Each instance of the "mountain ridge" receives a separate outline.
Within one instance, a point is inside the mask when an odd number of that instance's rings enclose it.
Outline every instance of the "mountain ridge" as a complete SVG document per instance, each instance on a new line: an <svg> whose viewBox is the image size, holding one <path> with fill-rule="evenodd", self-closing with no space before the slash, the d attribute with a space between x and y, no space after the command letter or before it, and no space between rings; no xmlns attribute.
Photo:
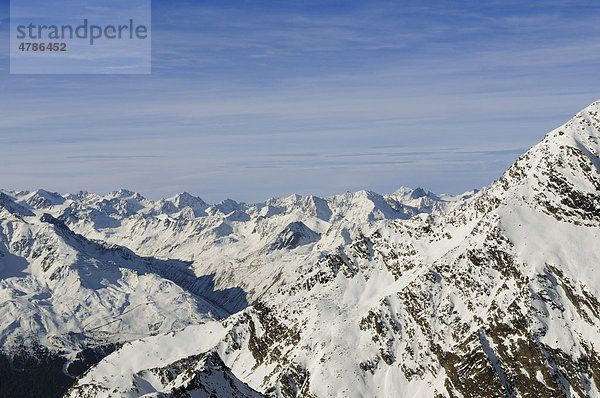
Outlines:
<svg viewBox="0 0 600 398"><path fill-rule="evenodd" d="M50 193L39 196L53 199L27 201L32 193L6 193L0 196L0 214L3 214L0 253L27 260L18 264L27 275L34 267L55 269L57 259L71 265L61 268L73 274L90 249L70 251L61 246L60 234L53 234L51 228L65 228L63 234L126 250L120 269L144 256L159 267L149 270L160 287L169 261L175 261L198 289L185 290L199 299L208 298L203 315L195 312L196 323L119 344L115 351L78 378L66 396L107 396L118 390L124 397L143 387L145 396L168 396L174 392L172 382L188 372L198 382L175 383L180 393L201 393L195 388L214 373L219 380L231 380L237 391L270 396L569 396L570 397L600 397L600 253L595 249L600 236L600 102L594 102L525 153L497 180L484 189L454 197L433 194L422 189L401 189L387 196L365 190L327 198L293 196L252 204L225 201L215 205L184 196L183 202L198 205L195 209L173 203L164 209L138 194L123 190L105 197L89 194L65 196L64 203ZM16 292L27 277L3 278L0 293L5 294L11 286ZM220 316L207 316L211 299L227 308ZM124 275L106 283L106 289L125 283ZM91 256L96 265L109 264L109 257ZM136 326L133 319L106 330ZM35 242L46 242L34 259ZM155 376L168 371L171 379L160 379ZM211 276L204 285L193 279ZM122 314L134 306L122 306ZM33 300L33 293L22 301Z"/></svg>

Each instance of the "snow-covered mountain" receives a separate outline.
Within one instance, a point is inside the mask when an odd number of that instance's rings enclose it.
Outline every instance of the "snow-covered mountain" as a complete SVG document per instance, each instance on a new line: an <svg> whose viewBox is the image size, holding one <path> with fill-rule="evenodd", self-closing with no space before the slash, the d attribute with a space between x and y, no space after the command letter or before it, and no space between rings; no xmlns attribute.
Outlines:
<svg viewBox="0 0 600 398"><path fill-rule="evenodd" d="M36 395L47 395L52 391L63 391L88 367L125 342L225 318L245 308L260 297L298 279L302 262L314 262L332 247L351 240L357 225L376 219L407 218L422 211L439 211L453 202L435 198L426 210L419 209L419 204L365 191L328 198L292 196L251 205L228 200L211 206L187 193L154 202L134 192L121 190L102 196L83 192L67 195L38 190L34 192L0 192L0 298L0 339L3 357L0 370L12 382L2 384L0 395L17 395L42 369L57 381L40 385Z"/></svg>
<svg viewBox="0 0 600 398"><path fill-rule="evenodd" d="M188 194L153 202L125 189L102 197L94 194L58 195L46 191L0 193L0 296L0 336L7 365L0 367L4 373L26 380L52 364L65 379L54 391L65 391L69 380L108 353L115 350L78 378L65 396L236 396L319 397L464 396L545 396L600 397L600 353L600 102L593 103L520 157L498 180L483 190L453 197L404 188L385 196L366 191L325 198L292 196L250 205L229 200L212 206Z"/></svg>

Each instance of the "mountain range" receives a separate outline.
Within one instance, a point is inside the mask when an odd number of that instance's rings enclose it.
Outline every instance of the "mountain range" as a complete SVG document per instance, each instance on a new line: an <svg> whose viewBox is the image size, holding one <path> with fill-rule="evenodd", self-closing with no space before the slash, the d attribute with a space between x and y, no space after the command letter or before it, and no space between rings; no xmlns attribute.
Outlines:
<svg viewBox="0 0 600 398"><path fill-rule="evenodd" d="M544 137L490 186L457 196L437 195L422 189L402 188L387 196L364 190L325 198L294 195L249 205L228 199L213 206L186 192L157 202L125 189L102 196L85 192L65 195L44 191L0 191L0 396L147 397L273 396L278 397L600 397L600 102L596 102Z"/></svg>

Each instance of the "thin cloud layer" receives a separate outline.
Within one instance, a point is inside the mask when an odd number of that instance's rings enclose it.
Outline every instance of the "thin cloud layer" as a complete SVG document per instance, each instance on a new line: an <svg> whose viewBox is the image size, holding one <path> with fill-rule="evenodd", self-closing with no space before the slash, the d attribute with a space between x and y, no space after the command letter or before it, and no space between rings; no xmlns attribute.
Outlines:
<svg viewBox="0 0 600 398"><path fill-rule="evenodd" d="M153 74L149 76L8 76L8 50L0 54L0 147L1 187L9 189L30 189L42 186L55 191L109 191L124 185L155 198L187 190L214 202L230 196L248 202L295 192L325 195L364 187L390 193L401 185L424 186L433 191L456 193L491 183L524 150L576 111L599 98L597 68L600 63L599 7L581 3L535 5L501 2L467 6L461 3L435 2L423 7L392 2L277 2L216 4L154 1L153 6ZM8 14L8 3L2 2L0 21Z"/></svg>

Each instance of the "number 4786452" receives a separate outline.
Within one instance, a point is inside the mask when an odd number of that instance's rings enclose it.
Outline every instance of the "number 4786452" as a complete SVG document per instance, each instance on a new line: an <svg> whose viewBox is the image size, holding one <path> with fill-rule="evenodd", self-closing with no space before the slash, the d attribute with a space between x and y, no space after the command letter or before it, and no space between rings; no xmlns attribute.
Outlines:
<svg viewBox="0 0 600 398"><path fill-rule="evenodd" d="M19 50L24 52L27 51L32 51L36 52L41 51L48 51L63 52L67 51L66 47L66 43L29 43L21 42L19 46Z"/></svg>

